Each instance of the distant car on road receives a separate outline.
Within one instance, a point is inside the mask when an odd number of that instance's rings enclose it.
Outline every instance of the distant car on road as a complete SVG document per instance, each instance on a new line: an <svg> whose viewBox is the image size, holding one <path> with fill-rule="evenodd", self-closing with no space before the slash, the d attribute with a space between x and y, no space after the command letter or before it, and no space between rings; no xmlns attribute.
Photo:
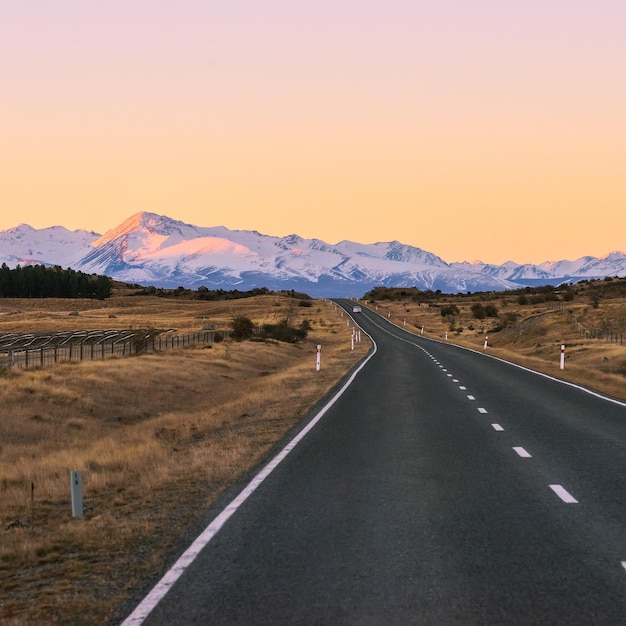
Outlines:
<svg viewBox="0 0 626 626"><path fill-rule="evenodd" d="M353 309L353 313L358 313L362 312L362 310L360 306L354 306Z"/></svg>

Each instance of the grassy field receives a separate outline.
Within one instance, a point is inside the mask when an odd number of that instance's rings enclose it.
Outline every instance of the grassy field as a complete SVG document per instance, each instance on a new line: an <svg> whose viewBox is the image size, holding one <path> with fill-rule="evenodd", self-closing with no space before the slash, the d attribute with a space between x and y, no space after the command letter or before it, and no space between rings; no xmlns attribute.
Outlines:
<svg viewBox="0 0 626 626"><path fill-rule="evenodd" d="M264 341L225 342L203 347L24 371L6 370L0 378L0 512L2 523L0 538L0 622L10 624L102 624L114 619L121 601L170 554L178 536L185 533L222 492L263 459L271 448L370 348L366 340L351 350L351 328L330 302L314 301L308 307L287 296L271 295L229 302L205 302L119 296L107 301L0 301L0 333L105 328L175 328L183 332L196 331L207 323L226 330L235 315L246 315L256 323L275 323L288 317L292 325L307 319L313 327L304 343L295 344ZM69 471L83 471L86 518L71 519ZM316 344L322 344L322 370L315 370Z"/></svg>

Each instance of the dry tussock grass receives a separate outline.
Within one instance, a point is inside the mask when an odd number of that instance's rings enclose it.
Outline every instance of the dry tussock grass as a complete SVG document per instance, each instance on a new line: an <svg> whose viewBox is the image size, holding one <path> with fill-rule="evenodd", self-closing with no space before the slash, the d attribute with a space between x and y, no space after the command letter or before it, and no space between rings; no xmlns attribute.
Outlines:
<svg viewBox="0 0 626 626"><path fill-rule="evenodd" d="M114 618L116 606L138 582L160 564L182 529L188 528L219 494L263 458L271 448L305 413L370 347L365 341L350 351L350 331L330 303L315 302L311 308L295 308L289 299L265 295L254 302L219 303L171 302L153 298L145 318L168 327L187 324L196 330L200 319L229 321L235 311L260 323L291 316L294 323L306 317L314 322L308 341L297 345L257 342L219 343L210 348L194 348L133 358L60 365L46 370L10 371L0 379L0 494L2 527L0 531L0 585L5 592L0 600L0 619L10 624L67 623L102 623ZM31 326L43 320L56 330L69 319L90 325L102 309L88 308L77 318L55 318L37 301L30 311ZM83 471L85 503L85 520L71 519L69 471ZM323 371L315 372L316 344L323 344ZM133 307L118 301L114 310L131 309L127 320L138 316Z"/></svg>
<svg viewBox="0 0 626 626"><path fill-rule="evenodd" d="M315 301L309 309L297 305L300 301L281 294L260 296L236 300L215 302L180 298L163 298L151 296L136 296L125 294L114 296L104 301L92 300L48 299L0 299L0 333L17 332L47 332L73 330L157 328L162 329L173 328L182 333L199 331L205 323L215 324L218 329L228 329L232 318L237 315L246 315L258 323L275 323L288 316L318 318L321 311L319 302ZM78 316L69 314L77 312Z"/></svg>

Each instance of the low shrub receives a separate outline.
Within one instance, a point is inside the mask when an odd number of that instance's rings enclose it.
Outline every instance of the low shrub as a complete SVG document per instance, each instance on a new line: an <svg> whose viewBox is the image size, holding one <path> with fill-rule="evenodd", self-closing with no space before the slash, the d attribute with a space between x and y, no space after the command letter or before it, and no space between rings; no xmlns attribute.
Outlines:
<svg viewBox="0 0 626 626"><path fill-rule="evenodd" d="M246 316L235 316L231 322L232 330L232 338L237 341L251 338L253 334L255 325L251 319Z"/></svg>
<svg viewBox="0 0 626 626"><path fill-rule="evenodd" d="M307 335L307 334L311 327L309 320L304 320L299 327L293 327L288 324L286 320L284 320L277 324L264 324L262 327L262 337L289 343L297 343L305 340Z"/></svg>

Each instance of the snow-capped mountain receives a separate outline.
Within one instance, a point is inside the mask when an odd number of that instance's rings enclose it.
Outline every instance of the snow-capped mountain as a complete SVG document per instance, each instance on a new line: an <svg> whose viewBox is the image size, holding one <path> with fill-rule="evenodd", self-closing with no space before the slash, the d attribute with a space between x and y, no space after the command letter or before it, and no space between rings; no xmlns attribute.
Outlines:
<svg viewBox="0 0 626 626"><path fill-rule="evenodd" d="M49 259L72 259L81 255L99 235L95 233L82 230L70 231L61 226L56 226L37 230L23 223L22 225L0 232L0 263L6 263L10 268L19 265L50 264L60 264Z"/></svg>
<svg viewBox="0 0 626 626"><path fill-rule="evenodd" d="M156 214L144 212L136 214L103 235L80 230L72 232L60 226L37 230L25 224L0 232L0 261L11 267L28 264L58 265L89 273L105 274L121 281L161 287L200 287L247 290L256 287L303 290L313 296L359 296L375 286L415 286L421 289L440 290L445 293L509 289L529 285L566 282L608 276L626 276L626 254L614 252L601 259L586 256L574 261L547 262L540 265L518 264L511 261L501 265L492 265L479 262L448 263L432 253L396 241L367 244L345 241L332 245L317 239L304 239L295 234L284 237L267 236L255 231L230 230L224 227L199 227Z"/></svg>

